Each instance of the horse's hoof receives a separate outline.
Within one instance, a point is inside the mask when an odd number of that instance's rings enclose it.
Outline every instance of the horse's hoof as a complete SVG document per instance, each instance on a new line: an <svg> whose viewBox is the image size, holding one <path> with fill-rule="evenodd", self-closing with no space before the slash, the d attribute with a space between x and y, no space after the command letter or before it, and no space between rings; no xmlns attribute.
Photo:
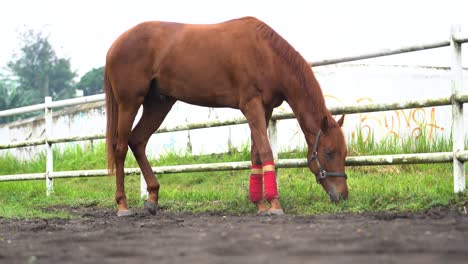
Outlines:
<svg viewBox="0 0 468 264"><path fill-rule="evenodd" d="M266 210L258 210L257 213L258 216L269 216L270 214L270 212Z"/></svg>
<svg viewBox="0 0 468 264"><path fill-rule="evenodd" d="M150 214L155 215L158 210L159 210L159 206L155 203L151 202L147 200L144 202L144 206L145 208Z"/></svg>
<svg viewBox="0 0 468 264"><path fill-rule="evenodd" d="M284 215L284 211L281 209L273 209L275 210L270 210L268 211L270 215L274 215L278 216L280 215Z"/></svg>
<svg viewBox="0 0 468 264"><path fill-rule="evenodd" d="M130 216L134 214L134 212L130 210L120 210L117 212L117 216L119 217L123 217Z"/></svg>

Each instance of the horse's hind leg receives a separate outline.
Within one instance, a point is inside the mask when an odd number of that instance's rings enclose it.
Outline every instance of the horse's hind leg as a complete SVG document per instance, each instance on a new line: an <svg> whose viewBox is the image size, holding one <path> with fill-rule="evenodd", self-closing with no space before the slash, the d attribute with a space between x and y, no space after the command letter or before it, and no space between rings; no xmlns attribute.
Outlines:
<svg viewBox="0 0 468 264"><path fill-rule="evenodd" d="M116 190L115 197L118 207L118 211L117 216L123 216L130 215L131 213L128 208L124 185L124 166L126 155L128 151L128 142L131 131L132 126L139 107L143 98L142 96L141 101L137 100L127 100L118 105L118 112L117 139L116 144L114 150L116 170Z"/></svg>
<svg viewBox="0 0 468 264"><path fill-rule="evenodd" d="M147 190L149 195L147 200L144 205L151 214L155 214L157 209L159 189L160 185L156 177L146 156L145 150L148 141L152 134L157 130L172 107L176 100L171 98L167 98L163 100L160 100L154 96L152 96L150 91L143 104L143 114L137 125L132 132L129 141L129 145L141 169L143 175L147 184Z"/></svg>

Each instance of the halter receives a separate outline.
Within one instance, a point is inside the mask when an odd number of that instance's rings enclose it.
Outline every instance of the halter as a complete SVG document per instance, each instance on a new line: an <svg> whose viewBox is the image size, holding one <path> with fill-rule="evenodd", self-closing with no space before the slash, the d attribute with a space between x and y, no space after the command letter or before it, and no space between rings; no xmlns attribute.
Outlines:
<svg viewBox="0 0 468 264"><path fill-rule="evenodd" d="M317 183L319 183L324 179L327 177L343 177L347 180L347 176L345 172L328 172L322 168L322 167L319 161L318 154L317 149L318 151L318 145L322 130L319 130L313 147L313 151L311 157L309 158L308 159L307 163L310 168L310 166L311 162L315 160L319 171L318 173L314 173L316 177Z"/></svg>

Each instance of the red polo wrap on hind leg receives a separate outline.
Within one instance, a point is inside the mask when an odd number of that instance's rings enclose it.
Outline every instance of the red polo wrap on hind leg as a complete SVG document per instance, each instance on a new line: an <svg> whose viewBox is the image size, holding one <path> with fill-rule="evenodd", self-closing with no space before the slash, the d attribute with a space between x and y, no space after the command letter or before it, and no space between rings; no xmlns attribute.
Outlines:
<svg viewBox="0 0 468 264"><path fill-rule="evenodd" d="M263 193L263 189L262 170L262 166L260 165L252 165L251 167L251 171L249 189L249 197L252 202L257 203L255 202L260 202L263 198L262 199Z"/></svg>
<svg viewBox="0 0 468 264"><path fill-rule="evenodd" d="M265 198L269 201L279 198L276 180L275 166L273 161L270 162L267 162L263 164L263 174L264 182L265 194Z"/></svg>

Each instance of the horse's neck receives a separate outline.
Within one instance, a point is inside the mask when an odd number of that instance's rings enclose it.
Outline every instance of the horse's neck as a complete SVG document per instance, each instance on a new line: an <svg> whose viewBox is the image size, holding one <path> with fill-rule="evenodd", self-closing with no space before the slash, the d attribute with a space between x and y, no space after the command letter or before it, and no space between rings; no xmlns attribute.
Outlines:
<svg viewBox="0 0 468 264"><path fill-rule="evenodd" d="M307 85L304 87L299 84L299 82L294 82L290 84L289 91L287 98L288 103L291 107L305 136L308 145L313 144L312 139L314 138L321 126L321 123L324 117L329 117L330 113L326 107L324 97L319 85L312 73L312 74L308 79Z"/></svg>

